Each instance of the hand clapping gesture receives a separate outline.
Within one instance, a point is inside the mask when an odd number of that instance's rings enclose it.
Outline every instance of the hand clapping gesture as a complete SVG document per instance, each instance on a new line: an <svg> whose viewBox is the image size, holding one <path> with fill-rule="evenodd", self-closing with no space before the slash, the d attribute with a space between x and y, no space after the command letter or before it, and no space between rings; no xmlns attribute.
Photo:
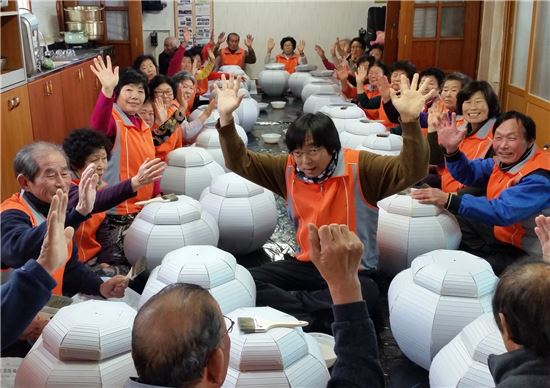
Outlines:
<svg viewBox="0 0 550 388"><path fill-rule="evenodd" d="M410 85L408 79L405 75L401 75L401 87L399 96L395 90L390 90L392 103L400 115L402 122L412 122L417 120L421 111L423 110L426 102L435 96L438 91L434 89L424 95L420 92L426 88L427 79L418 88L418 82L419 76L417 72L413 77L412 83Z"/></svg>
<svg viewBox="0 0 550 388"><path fill-rule="evenodd" d="M115 88L118 83L119 79L119 67L117 66L113 69L111 61L110 56L106 56L106 64L101 56L97 56L97 57L93 59L93 65L90 65L90 69L100 82L102 86L102 91L106 98L111 98Z"/></svg>

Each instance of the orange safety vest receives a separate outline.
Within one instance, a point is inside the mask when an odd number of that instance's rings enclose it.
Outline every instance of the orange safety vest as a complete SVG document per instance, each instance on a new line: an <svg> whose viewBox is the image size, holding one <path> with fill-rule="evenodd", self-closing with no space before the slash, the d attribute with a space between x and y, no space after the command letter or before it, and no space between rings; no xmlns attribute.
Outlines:
<svg viewBox="0 0 550 388"><path fill-rule="evenodd" d="M459 147L459 150L464 153L469 160L480 158L484 158L492 145L492 140L493 136L492 131L495 119L490 119L475 133L467 137L465 137ZM452 192L456 192L464 187L464 185L454 179L446 167L439 170L441 177L441 185L442 191L447 193ZM466 126L467 122L464 122L462 127Z"/></svg>
<svg viewBox="0 0 550 388"><path fill-rule="evenodd" d="M182 130L180 125L177 125L177 127L169 138L163 143L155 147L155 151L156 157L161 159L161 160L165 161L168 153L177 148L182 147L184 143L183 138ZM178 101L173 100L171 105L168 109L168 117L172 117L173 115L179 107Z"/></svg>
<svg viewBox="0 0 550 388"><path fill-rule="evenodd" d="M285 70L289 73L294 73L295 71L296 66L298 65L300 56L298 54L294 54L290 57L289 58L281 54L280 54L275 57L275 61L278 63L284 64L285 66Z"/></svg>
<svg viewBox="0 0 550 388"><path fill-rule="evenodd" d="M239 66L244 69L245 65L245 53L243 49L239 48L235 53L231 52L227 47L220 50L220 66L227 65L235 65Z"/></svg>
<svg viewBox="0 0 550 388"><path fill-rule="evenodd" d="M487 198L491 200L499 197L502 192L508 188L518 183L522 178L539 169L550 171L550 154L543 152L534 146L530 157L518 165L508 171L502 171L498 165L498 160L494 158L495 163L487 186ZM526 231L521 221L517 223L509 226L493 226L494 235L498 240L526 250L521 241L526 233Z"/></svg>
<svg viewBox="0 0 550 388"><path fill-rule="evenodd" d="M116 103L112 112L117 128L115 140L111 153L111 158L108 164L103 178L109 185L113 186L136 175L140 166L146 158L155 159L155 148L152 137L151 130L143 120L141 120L141 127L137 128L120 108ZM107 211L108 214L125 215L139 212L141 208L135 205L136 202L151 199L153 195L154 185L155 184L151 183L139 189L136 196L126 200L115 207Z"/></svg>
<svg viewBox="0 0 550 388"><path fill-rule="evenodd" d="M74 240L76 242L79 261L85 263L95 257L100 252L102 245L96 240L96 233L100 226L106 218L106 212L101 212L99 213L93 213L90 218L80 224L80 226L75 233ZM73 179L72 183L78 185L81 179Z"/></svg>
<svg viewBox="0 0 550 388"><path fill-rule="evenodd" d="M19 193L15 193L0 204L0 213L7 210L18 210L26 214L29 218L33 228L39 226L42 222L46 221L46 217L45 217L31 206ZM51 275L57 283L56 287L51 291L56 295L62 295L63 281L65 265L53 271ZM72 254L73 244L72 239L68 245L68 252L67 261L69 260Z"/></svg>
<svg viewBox="0 0 550 388"><path fill-rule="evenodd" d="M197 80L197 88L199 95L202 95L208 92L209 86L209 82L208 84L209 78L204 78L200 80Z"/></svg>
<svg viewBox="0 0 550 388"><path fill-rule="evenodd" d="M367 203L363 195L359 179L359 159L360 151L347 149L342 149L339 154L339 158L335 172L330 178L319 184L313 184L304 182L295 176L295 162L292 154L288 156L285 175L287 208L290 217L296 230L296 240L300 248L295 258L301 261L310 261L310 250L307 225L311 223L319 227L323 225L336 224L345 224L358 235L365 246L362 259L363 266L375 268L378 262L378 250L376 242L376 234L378 218L378 208Z"/></svg>

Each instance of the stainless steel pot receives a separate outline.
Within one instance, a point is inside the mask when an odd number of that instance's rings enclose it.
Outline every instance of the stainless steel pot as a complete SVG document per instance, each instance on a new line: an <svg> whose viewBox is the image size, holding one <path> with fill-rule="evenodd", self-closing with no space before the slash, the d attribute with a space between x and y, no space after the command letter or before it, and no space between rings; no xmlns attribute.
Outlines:
<svg viewBox="0 0 550 388"><path fill-rule="evenodd" d="M102 15L103 7L93 6L76 6L74 7L69 7L65 8L65 15L68 22L85 22L102 21Z"/></svg>
<svg viewBox="0 0 550 388"><path fill-rule="evenodd" d="M65 22L67 31L84 31L88 37L89 40L98 40L103 38L104 32L104 22L94 22Z"/></svg>

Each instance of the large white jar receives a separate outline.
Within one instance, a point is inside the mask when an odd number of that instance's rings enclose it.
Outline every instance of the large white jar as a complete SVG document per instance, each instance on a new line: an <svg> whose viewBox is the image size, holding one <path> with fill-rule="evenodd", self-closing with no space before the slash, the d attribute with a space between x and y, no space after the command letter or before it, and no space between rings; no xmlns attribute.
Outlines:
<svg viewBox="0 0 550 388"><path fill-rule="evenodd" d="M361 120L348 121L345 123L344 130L340 134L340 139L342 147L354 149L362 145L363 142L368 135L373 135L384 133L387 131L383 124L377 122L373 122L367 119L359 119Z"/></svg>
<svg viewBox="0 0 550 388"><path fill-rule="evenodd" d="M403 143L403 138L397 135L388 133L381 133L377 134L367 135L361 144L355 148L359 150L364 150L381 155L396 156L400 154Z"/></svg>
<svg viewBox="0 0 550 388"><path fill-rule="evenodd" d="M301 98L301 93L307 79L311 77L310 72L318 68L314 65L307 64L301 65L296 66L296 71L290 75L289 80L289 87L292 95L296 97Z"/></svg>
<svg viewBox="0 0 550 388"><path fill-rule="evenodd" d="M334 92L328 93L322 93L314 94L308 97L304 104L303 109L303 113L315 113L325 106L334 103L341 103L345 102L343 98L338 94Z"/></svg>
<svg viewBox="0 0 550 388"><path fill-rule="evenodd" d="M250 97L250 93L244 89L239 89L239 95L244 95L239 106L235 111L235 112L239 118L240 125L244 128L246 132L251 132L254 126L259 115L259 109L258 104L256 100Z"/></svg>
<svg viewBox="0 0 550 388"><path fill-rule="evenodd" d="M329 80L318 79L310 82L306 83L302 90L301 97L302 101L306 101L310 96L314 94L327 93L334 93L338 94L339 90L338 86Z"/></svg>
<svg viewBox="0 0 550 388"><path fill-rule="evenodd" d="M334 103L324 106L320 111L324 113L330 117L333 121L339 133L343 132L345 129L347 121L348 122L366 118L365 112L355 104L346 102L340 103Z"/></svg>
<svg viewBox="0 0 550 388"><path fill-rule="evenodd" d="M265 94L269 96L280 96L284 94L288 88L289 73L283 69L285 69L285 64L273 63L271 64L267 64L264 69L259 74L258 79L260 86Z"/></svg>
<svg viewBox="0 0 550 388"><path fill-rule="evenodd" d="M250 78L240 66L236 65L224 65L219 68L219 72L230 74L238 75L242 76L243 80L243 83L247 90L250 90L250 86L251 82Z"/></svg>
<svg viewBox="0 0 550 388"><path fill-rule="evenodd" d="M190 114L188 118L188 122L191 122L198 118L204 111L207 107L207 105L202 105L198 107ZM213 110L211 114L206 120L203 125L206 125L212 123L216 124L216 123L220 116L218 110L216 109L214 110ZM236 125L240 123L238 115L234 112L233 111L233 117Z"/></svg>
<svg viewBox="0 0 550 388"><path fill-rule="evenodd" d="M208 124L201 132L197 137L195 145L203 148L209 153L214 161L221 165L225 172L229 172L230 171L225 164L225 162L219 139L219 133L216 128L214 124ZM238 134L241 138L246 147L248 141L247 134L243 128L239 125L235 125Z"/></svg>

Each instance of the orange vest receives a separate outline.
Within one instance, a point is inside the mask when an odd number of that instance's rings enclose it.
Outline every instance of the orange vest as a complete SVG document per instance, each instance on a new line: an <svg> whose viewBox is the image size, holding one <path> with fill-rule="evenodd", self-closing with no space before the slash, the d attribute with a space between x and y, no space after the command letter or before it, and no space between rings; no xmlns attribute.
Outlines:
<svg viewBox="0 0 550 388"><path fill-rule="evenodd" d="M287 209L296 231L296 240L300 249L296 256L299 261L310 261L310 250L307 225L311 223L319 227L323 225L335 224L345 224L358 235L365 246L362 261L364 266L376 268L378 259L378 252L376 242L376 233L378 218L378 209L367 203L363 196L359 180L359 150L341 149L338 162L334 175L319 185L304 182L295 176L295 159L290 155L287 160L286 173L286 191Z"/></svg>
<svg viewBox="0 0 550 388"><path fill-rule="evenodd" d="M24 212L29 218L33 228L39 226L42 222L47 221L45 217L34 209L19 193L15 193L0 204L0 213L6 210L18 210ZM52 292L56 295L62 295L63 281L65 266L61 266L53 271L51 275L55 280L57 284ZM69 260L72 254L73 243L71 239L68 245L68 253L67 260Z"/></svg>
<svg viewBox="0 0 550 388"><path fill-rule="evenodd" d="M289 73L294 73L295 71L296 66L298 65L300 56L298 54L294 54L289 58L281 54L280 54L275 57L275 61L278 63L284 64L285 66L285 70Z"/></svg>
<svg viewBox="0 0 550 388"><path fill-rule="evenodd" d="M491 200L499 197L502 191L518 183L522 178L535 171L541 169L550 171L550 154L541 151L534 146L531 156L523 162L513 168L509 171L502 171L498 165L498 160L494 158L495 162L487 187L487 198ZM526 232L521 222L508 226L494 226L493 230L495 238L503 242L508 243L520 248L525 249L522 245L522 240Z"/></svg>
<svg viewBox="0 0 550 388"><path fill-rule="evenodd" d="M492 145L492 130L495 120L496 119L490 119L475 133L467 137L465 137L459 147L459 150L464 153L469 160L480 158L484 158L487 153L490 149ZM447 193L452 192L456 192L464 187L464 185L454 179L448 170L446 168L440 169L441 179L441 190ZM466 122L462 125L465 126Z"/></svg>
<svg viewBox="0 0 550 388"><path fill-rule="evenodd" d="M160 158L161 160L165 161L168 153L175 149L183 146L183 136L181 126L177 124L177 127L169 138L163 143L155 147L155 151L156 157ZM173 100L171 105L168 110L168 117L171 117L175 112L178 109L179 105L176 100Z"/></svg>
<svg viewBox="0 0 550 388"><path fill-rule="evenodd" d="M107 169L103 177L106 182L112 186L132 177L136 175L141 164L148 158L151 160L155 158L155 148L152 137L151 130L143 120L141 120L141 128L136 128L122 110L115 104L112 112L117 128L115 140L111 153L111 159L108 164ZM141 208L135 205L135 202L151 199L153 195L154 185L155 184L151 183L139 189L136 196L124 201L106 213L110 214L125 215L139 212Z"/></svg>
<svg viewBox="0 0 550 388"><path fill-rule="evenodd" d="M203 95L204 94L208 91L209 87L209 83L208 82L209 78L204 78L200 80L197 80L197 88L199 95Z"/></svg>
<svg viewBox="0 0 550 388"><path fill-rule="evenodd" d="M223 48L220 52L220 66L229 65L235 65L239 66L244 69L245 63L245 54L244 50L240 48L234 53L230 52L228 48Z"/></svg>
<svg viewBox="0 0 550 388"><path fill-rule="evenodd" d="M90 218L80 224L80 228L75 232L74 239L77 245L78 258L80 262L86 263L88 261L97 256L103 246L96 240L96 233L101 224L105 220L106 214L104 211L99 213L93 213ZM80 181L79 179L73 179L72 183L78 185Z"/></svg>

